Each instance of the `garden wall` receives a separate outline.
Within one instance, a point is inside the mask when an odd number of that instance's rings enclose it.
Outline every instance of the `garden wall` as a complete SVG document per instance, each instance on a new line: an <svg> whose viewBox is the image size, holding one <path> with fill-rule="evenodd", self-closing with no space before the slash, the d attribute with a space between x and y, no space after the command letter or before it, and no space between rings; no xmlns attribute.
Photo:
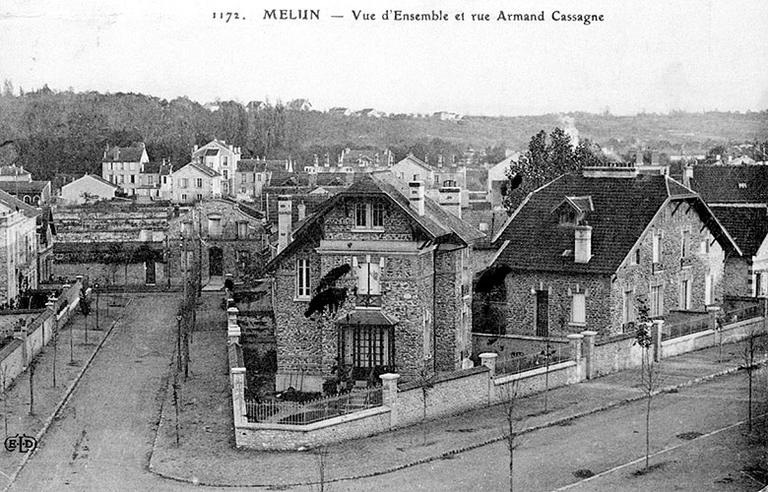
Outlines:
<svg viewBox="0 0 768 492"><path fill-rule="evenodd" d="M749 337L750 333L764 329L764 318L760 317L725 325L722 329L722 333L718 334L715 330L708 330L668 340L662 342L662 357L670 357L698 350L715 346L721 343L725 344L738 342Z"/></svg>
<svg viewBox="0 0 768 492"><path fill-rule="evenodd" d="M73 285L66 287L52 309L46 309L22 330L14 332L14 338L0 350L0 384L1 386L4 372L5 387L10 386L16 377L25 370L28 364L52 338L56 321L59 328L63 327L69 320L79 304L82 283L79 279Z"/></svg>
<svg viewBox="0 0 768 492"><path fill-rule="evenodd" d="M472 333L472 343L473 353L477 354L489 352L493 352L498 354L500 358L509 358L521 355L527 355L540 353L546 349L547 343L546 339L540 337L520 335L492 335L480 333ZM555 337L549 339L550 348L563 347L567 349L568 343L568 338Z"/></svg>

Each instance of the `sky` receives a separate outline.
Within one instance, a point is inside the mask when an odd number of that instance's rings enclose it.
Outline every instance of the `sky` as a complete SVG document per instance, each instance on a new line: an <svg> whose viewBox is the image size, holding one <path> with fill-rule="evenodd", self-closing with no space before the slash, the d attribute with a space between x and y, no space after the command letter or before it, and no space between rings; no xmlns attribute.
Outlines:
<svg viewBox="0 0 768 492"><path fill-rule="evenodd" d="M768 109L768 0L598 1L574 0L443 0L439 1L367 0L233 0L229 1L113 0L1 0L0 5L0 79L10 79L17 89L32 90L46 85L55 90L145 93L169 99L184 95L198 102L308 99L316 110L339 106L359 109L371 107L389 113L428 113L446 111L477 115L521 115L581 111L627 114L649 112ZM443 10L450 21L384 21L380 15L387 9L415 13ZM265 9L319 9L319 21L264 20ZM604 21L590 24L552 20L552 12L604 15ZM510 13L545 13L545 22L498 22L499 11ZM228 22L214 18L214 12L238 12L240 19ZM353 20L353 9L375 14L375 21ZM490 14L490 21L471 21L471 14ZM454 18L463 11L463 22Z"/></svg>

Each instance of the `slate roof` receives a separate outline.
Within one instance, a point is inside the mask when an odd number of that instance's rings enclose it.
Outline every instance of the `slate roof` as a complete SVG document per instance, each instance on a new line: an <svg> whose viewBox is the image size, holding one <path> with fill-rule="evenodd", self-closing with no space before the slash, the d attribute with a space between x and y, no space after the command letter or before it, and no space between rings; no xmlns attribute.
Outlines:
<svg viewBox="0 0 768 492"><path fill-rule="evenodd" d="M486 236L481 238L475 242L474 249L492 249L491 240L496 233L501 230L508 218L507 210L491 210L489 202L482 202L488 207L478 208L471 207L462 209L462 220L479 230L481 222L488 225L488 231L482 233Z"/></svg>
<svg viewBox="0 0 768 492"><path fill-rule="evenodd" d="M510 241L502 249L494 264L522 270L609 274L615 272L667 199L688 201L704 219L720 243L729 251L737 249L731 238L698 195L670 178L662 175L640 175L635 178L584 178L580 172L561 176L529 195L518 210L511 216L493 242ZM584 220L592 227L591 260L587 263L575 263L572 254L564 256L564 251L574 249L574 227L559 226L559 215L552 212L569 196L590 197L595 210L586 213Z"/></svg>
<svg viewBox="0 0 768 492"><path fill-rule="evenodd" d="M7 176L19 176L30 175L32 174L21 166L10 165L8 166L0 166L0 175Z"/></svg>
<svg viewBox="0 0 768 492"><path fill-rule="evenodd" d="M192 161L187 164L178 170L177 172L184 168L189 166L210 177L215 177L220 175L218 172L202 164Z"/></svg>
<svg viewBox="0 0 768 492"><path fill-rule="evenodd" d="M290 253L297 245L302 243L303 236L308 233L311 225L315 223L336 205L341 198L346 197L375 196L385 196L389 198L396 204L430 237L434 240L446 239L455 237L467 244L471 244L485 236L468 223L446 211L431 199L425 197L425 214L420 216L411 208L407 194L407 186L388 172L381 173L356 175L354 183L339 193L324 201L317 212L310 216L309 206L307 212L308 218L295 228L293 235L294 239L279 255L271 260L268 266L274 265L277 259Z"/></svg>
<svg viewBox="0 0 768 492"><path fill-rule="evenodd" d="M405 161L409 161L421 167L427 171L433 171L432 167L427 164L423 161L412 154L410 154L404 158L396 163L397 164L401 163Z"/></svg>
<svg viewBox="0 0 768 492"><path fill-rule="evenodd" d="M734 239L744 255L749 256L755 255L768 234L768 208L764 207L757 207L711 206L712 211L721 223L731 235Z"/></svg>
<svg viewBox="0 0 768 492"><path fill-rule="evenodd" d="M713 166L694 166L691 181L691 188L698 192L707 203L759 203L768 204L768 165L745 165L741 166L715 165ZM746 185L740 187L740 183Z"/></svg>
<svg viewBox="0 0 768 492"><path fill-rule="evenodd" d="M319 186L347 186L347 173L327 172L323 172L321 173L317 173L316 180L316 184Z"/></svg>
<svg viewBox="0 0 768 492"><path fill-rule="evenodd" d="M0 190L0 203L4 204L12 210L20 211L26 216L32 218L39 216L42 212L41 210L23 202L24 201L18 199L6 191Z"/></svg>
<svg viewBox="0 0 768 492"><path fill-rule="evenodd" d="M143 153L145 149L145 143L137 143L139 144L134 144L128 147L118 147L120 146L109 147L106 151L102 159L102 162L140 162Z"/></svg>
<svg viewBox="0 0 768 492"><path fill-rule="evenodd" d="M141 174L155 174L166 175L172 173L172 166L169 164L161 162L149 162L144 164Z"/></svg>

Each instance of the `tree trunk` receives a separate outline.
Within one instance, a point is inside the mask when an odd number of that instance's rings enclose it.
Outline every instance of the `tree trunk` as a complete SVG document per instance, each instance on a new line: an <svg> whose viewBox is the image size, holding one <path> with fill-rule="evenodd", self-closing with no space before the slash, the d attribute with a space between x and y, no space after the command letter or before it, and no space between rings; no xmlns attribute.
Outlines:
<svg viewBox="0 0 768 492"><path fill-rule="evenodd" d="M649 467L650 445L650 424L651 402L652 398L650 390L649 391L646 410L646 449L645 464L645 468L647 471Z"/></svg>
<svg viewBox="0 0 768 492"><path fill-rule="evenodd" d="M28 369L29 373L29 382L30 398L29 411L29 415L34 415L34 362L31 362Z"/></svg>

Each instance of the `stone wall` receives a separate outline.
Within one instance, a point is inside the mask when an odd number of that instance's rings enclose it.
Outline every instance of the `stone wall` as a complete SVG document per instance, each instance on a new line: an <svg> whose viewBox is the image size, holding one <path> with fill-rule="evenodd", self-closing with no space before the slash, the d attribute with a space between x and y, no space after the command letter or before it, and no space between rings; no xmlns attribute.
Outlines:
<svg viewBox="0 0 768 492"><path fill-rule="evenodd" d="M500 359L509 358L523 355L538 354L545 350L547 346L547 340L540 337L520 335L491 335L479 333L472 333L472 345L474 354L479 354L489 352L493 352L498 354ZM567 338L558 337L549 339L550 349L557 347L564 349L564 354L568 354L569 344Z"/></svg>
<svg viewBox="0 0 768 492"><path fill-rule="evenodd" d="M536 335L536 328L534 324L536 304L536 290L547 290L549 294L549 309L548 314L549 336L562 337L570 333L577 333L585 330L594 330L600 333L609 333L611 322L611 313L605 309L605 303L610 295L610 279L606 276L544 272L514 271L506 276L507 306L507 334ZM573 326L570 322L571 316L572 293L585 293L586 324Z"/></svg>
<svg viewBox="0 0 768 492"><path fill-rule="evenodd" d="M10 386L18 375L27 368L28 363L34 358L53 337L55 327L63 327L69 320L78 308L82 283L78 281L64 290L55 305L39 314L32 322L27 324L22 330L16 331L13 340L0 350L0 385L4 376L6 387Z"/></svg>
<svg viewBox="0 0 768 492"><path fill-rule="evenodd" d="M58 263L53 264L53 277L71 278L80 275L88 278L91 284L98 283L103 286L132 285L146 285L146 267L144 263L131 263L127 265L112 263L108 264L100 263ZM166 264L157 262L155 266L155 285L166 286L168 281ZM171 286L179 285L181 281L180 271L171 277Z"/></svg>
<svg viewBox="0 0 768 492"><path fill-rule="evenodd" d="M724 290L727 295L734 296L753 296L752 275L752 267L751 258L733 256L729 256L725 261Z"/></svg>

